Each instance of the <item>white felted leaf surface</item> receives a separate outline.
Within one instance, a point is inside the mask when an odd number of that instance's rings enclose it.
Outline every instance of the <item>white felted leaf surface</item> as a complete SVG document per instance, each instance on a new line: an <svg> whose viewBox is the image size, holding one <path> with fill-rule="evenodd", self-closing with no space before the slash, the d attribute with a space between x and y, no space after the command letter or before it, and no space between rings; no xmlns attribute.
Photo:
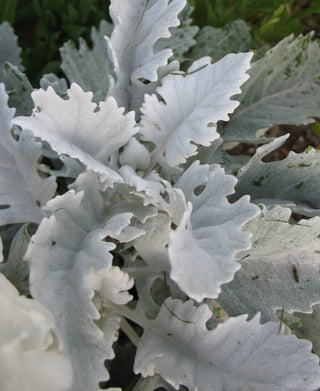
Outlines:
<svg viewBox="0 0 320 391"><path fill-rule="evenodd" d="M163 302L164 298L171 294L170 290L172 283L168 276L170 268L167 246L169 241L169 235L171 228L171 218L165 213L158 213L157 215L146 220L144 224L139 224L139 228L144 229L145 234L133 241L133 245L142 261L135 260L132 266L128 261L128 272L134 277L139 297L139 304L144 310L147 316L154 318L159 311L159 302Z"/></svg>
<svg viewBox="0 0 320 391"><path fill-rule="evenodd" d="M158 79L158 69L167 65L168 58L172 55L172 49L166 49L154 52L153 45L161 38L170 37L169 28L175 26L179 25L178 13L182 10L185 4L185 0L174 0L170 2L167 0L138 0L131 2L124 0L113 1L110 7L110 12L114 25L114 29L110 39L108 41L115 68L116 80L115 88L110 91L111 95L115 97L119 105L126 107L129 111L137 105L133 101L139 89L145 90L145 85L137 79L144 79L155 83Z"/></svg>
<svg viewBox="0 0 320 391"><path fill-rule="evenodd" d="M218 299L219 304L232 316L247 313L251 317L261 310L263 322L277 319L274 311L283 307L286 312L300 311L311 313L313 304L320 303L320 217L315 217L308 220L301 220L296 224L288 224L291 213L290 209L277 206L270 210L264 208L261 214L244 227L253 233L252 242L252 248L239 254L241 269L237 272L233 281L223 286Z"/></svg>
<svg viewBox="0 0 320 391"><path fill-rule="evenodd" d="M43 216L41 208L47 201L53 197L56 189L55 177L43 178L40 177L37 170L37 162L41 155L41 143L35 141L30 131L23 131L20 135L18 142L11 136L12 120L15 109L8 109L7 102L8 97L4 89L4 85L0 83L0 130L1 134L0 145L0 204L2 207L0 210L0 225L28 222L32 222L39 223Z"/></svg>
<svg viewBox="0 0 320 391"><path fill-rule="evenodd" d="M252 201L256 203L262 202L268 206L279 204L290 207L294 212L311 216L315 216L319 214L320 210L320 185L319 181L320 165L320 151L311 148L302 153L298 154L292 151L288 155L284 160L267 163L262 162L263 157L283 143L288 135L277 138L269 144L261 146L249 162L239 171L238 178L238 182L236 186L236 196L239 197L244 194L250 194Z"/></svg>
<svg viewBox="0 0 320 391"><path fill-rule="evenodd" d="M148 168L150 161L150 154L146 147L138 140L133 136L130 141L124 148L124 149L120 155L119 160L121 165L123 166L127 165L131 167L135 170L137 169L144 170Z"/></svg>
<svg viewBox="0 0 320 391"><path fill-rule="evenodd" d="M163 305L156 319L150 322L150 326L146 328L138 346L134 367L135 373L141 373L143 377L159 374L177 390L181 384L185 386L191 391L235 391L244 390L267 391L314 391L320 384L319 358L311 353L311 342L298 339L294 336L282 336L278 334L279 324L271 322L260 326L258 314L252 321L246 322L246 316L232 318L221 324L217 328L209 331L206 326L206 322L213 315L206 304L195 307L192 301L182 302L178 300L167 299Z"/></svg>
<svg viewBox="0 0 320 391"><path fill-rule="evenodd" d="M119 108L114 98L109 98L99 104L100 110L96 111L97 105L92 102L92 92L85 93L77 84L73 83L68 91L69 100L65 100L59 97L50 86L46 91L40 89L32 94L36 109L30 117L16 117L14 123L24 128L32 130L34 135L48 142L58 154L66 154L81 161L88 168L97 173L108 186L112 186L113 182L122 182L121 176L112 169L107 166L111 155L130 140L137 131L135 124L133 112L123 115L123 108Z"/></svg>
<svg viewBox="0 0 320 391"><path fill-rule="evenodd" d="M179 60L184 59L183 55L188 52L191 47L197 43L194 38L197 33L199 29L197 26L191 25L193 22L190 16L192 14L193 8L187 3L185 7L179 15L180 25L169 29L171 36L170 38L161 39L156 43L155 48L155 53L163 49L168 48L172 49L173 53L172 58Z"/></svg>
<svg viewBox="0 0 320 391"><path fill-rule="evenodd" d="M72 190L48 202L47 208L52 214L50 218L44 218L32 240L25 257L30 263L30 279L32 295L48 307L54 315L58 329L63 341L65 355L69 358L73 368L74 380L72 390L83 391L99 389L98 382L106 379L108 375L103 365L105 358L113 358L114 353L111 346L104 340L102 331L94 324L93 319L99 319L99 313L91 300L93 296L93 290L88 288L87 279L90 272L96 272L111 267L112 259L110 252L116 245L102 240L107 236L130 242L140 234L140 230L125 231L133 214L128 213L118 214L112 217L108 218L102 195L98 190L97 180L93 175L83 174L77 179L76 188L83 190L77 193Z"/></svg>
<svg viewBox="0 0 320 391"><path fill-rule="evenodd" d="M67 391L72 384L72 372L70 364L57 350L57 342L53 336L55 329L54 319L48 310L37 301L20 296L15 287L0 272L0 390L5 391L21 390L30 391Z"/></svg>
<svg viewBox="0 0 320 391"><path fill-rule="evenodd" d="M312 41L313 33L304 36L299 36L295 40L293 35L287 37L267 52L265 56L252 64L249 80L243 85L242 94L239 98L240 106L231 117L230 121L224 129L222 135L225 141L242 141L246 140L260 142L261 138L256 135L258 129L267 129L275 123L282 124L307 124L314 121L312 117L317 116L319 112L320 87L318 82L320 50L318 41Z"/></svg>
<svg viewBox="0 0 320 391"><path fill-rule="evenodd" d="M98 292L103 301L107 307L108 301L110 301L116 304L123 305L130 301L133 297L127 291L132 288L134 284L134 282L127 273L124 272L118 267L111 266L113 267L103 269L97 272L93 270L89 272L87 284L88 288L92 289Z"/></svg>
<svg viewBox="0 0 320 391"><path fill-rule="evenodd" d="M214 298L218 296L221 284L232 280L235 272L240 268L240 264L234 260L237 250L251 248L250 232L240 231L244 224L258 214L258 208L249 202L249 197L245 196L233 204L229 204L226 197L234 192L235 178L225 174L222 168L215 166L210 169L207 165L200 166L198 162L194 162L180 178L176 184L178 188L182 189L188 202L188 207L175 231L171 231L168 249L171 267L170 276L187 295L200 302L205 298ZM195 193L199 187L203 188L201 192Z"/></svg>
<svg viewBox="0 0 320 391"><path fill-rule="evenodd" d="M211 58L205 57L193 63L187 74L171 74L162 79L162 85L156 90L165 102L159 101L157 95L145 96L145 101L142 107L141 132L143 140L152 142L155 146L153 157L157 163L163 166L167 164L172 167L177 167L189 157L196 154L197 148L196 144L207 146L219 137L215 124L220 120L228 121L228 114L233 112L238 105L237 101L229 99L234 95L241 92L240 87L248 78L246 72L249 68L252 53L229 54L215 64L211 64Z"/></svg>

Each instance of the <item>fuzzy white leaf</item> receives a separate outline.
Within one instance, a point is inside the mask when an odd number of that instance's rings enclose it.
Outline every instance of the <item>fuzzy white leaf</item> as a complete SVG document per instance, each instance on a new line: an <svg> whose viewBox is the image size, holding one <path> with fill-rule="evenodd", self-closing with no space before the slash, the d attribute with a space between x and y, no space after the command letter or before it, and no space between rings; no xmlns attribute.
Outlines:
<svg viewBox="0 0 320 391"><path fill-rule="evenodd" d="M139 230L132 231L129 237L125 230L129 223L132 215L128 213L120 214L108 218L103 198L98 189L97 179L93 175L83 174L77 180L76 187L80 192L76 193L72 190L52 200L47 204L47 208L52 214L49 219L44 218L32 240L25 257L30 263L30 278L32 295L48 307L55 317L58 329L63 339L65 355L69 358L72 364L74 376L74 382L72 390L89 390L99 389L98 382L106 379L108 375L104 367L103 363L106 358L113 358L113 351L111 346L104 340L102 331L95 326L93 319L99 319L99 313L91 300L93 296L93 291L87 287L87 276L90 271L98 271L111 267L112 259L110 252L116 245L102 240L107 236L123 239L132 240L140 234ZM124 230L124 238L121 237Z"/></svg>
<svg viewBox="0 0 320 391"><path fill-rule="evenodd" d="M311 312L313 304L320 302L320 276L319 272L320 264L320 217L315 217L309 220L301 220L296 224L288 224L291 213L290 209L277 206L270 210L264 208L262 214L247 224L245 228L253 233L251 250L239 253L241 269L237 272L233 281L223 286L218 301L225 310L232 316L247 313L250 317L261 311L263 322L277 319L275 311L283 307L285 311L290 312L294 311Z"/></svg>
<svg viewBox="0 0 320 391"><path fill-rule="evenodd" d="M257 215L259 209L249 202L249 197L245 196L235 203L229 205L226 196L234 192L235 178L225 174L223 169L218 166L213 167L209 170L207 165L201 166L198 162L194 162L177 182L176 186L182 189L188 202L188 208L176 230L171 232L168 251L172 270L170 276L187 295L200 302L205 298L214 298L218 296L221 284L232 280L235 272L240 268L240 264L235 261L235 255L238 250L251 248L250 233L240 231L244 224ZM194 194L201 185L204 189L198 194Z"/></svg>
<svg viewBox="0 0 320 391"><path fill-rule="evenodd" d="M159 311L159 307L165 298L174 294L181 299L184 295L168 277L170 266L167 246L169 241L169 235L171 228L171 218L165 213L160 213L149 219L141 226L145 231L146 234L134 240L133 245L136 250L143 261L143 265L139 265L138 261L135 262L133 267L128 266L128 272L134 276L139 297L139 305L143 308L148 317L154 318Z"/></svg>
<svg viewBox="0 0 320 391"><path fill-rule="evenodd" d="M135 373L141 373L143 377L159 374L177 390L180 384L186 386L191 391L221 391L225 390L232 391L250 389L258 391L312 391L320 386L320 377L319 360L317 356L311 354L311 345L309 341L300 340L293 336L282 336L278 334L278 324L273 322L263 325L259 325L259 315L247 323L245 316L230 319L219 325L216 329L209 331L205 325L212 315L207 305L195 307L192 301L182 302L178 300L167 299L156 318L145 330L138 347L134 367Z"/></svg>
<svg viewBox="0 0 320 391"><path fill-rule="evenodd" d="M7 102L8 97L4 89L4 85L0 83L0 130L1 134L0 147L0 205L2 205L0 212L0 225L10 224L24 222L32 222L39 223L43 216L41 206L45 205L47 201L53 197L56 189L55 177L43 178L40 177L37 170L37 162L41 155L41 143L35 141L30 131L23 131L20 135L18 142L11 136L12 120L15 109L8 109Z"/></svg>
<svg viewBox="0 0 320 391"><path fill-rule="evenodd" d="M67 391L72 384L72 372L70 364L57 350L57 340L54 336L55 326L53 317L48 310L37 301L20 296L14 286L0 272L0 308L1 312L0 323L0 387L2 391L22 390L29 391Z"/></svg>
<svg viewBox="0 0 320 391"><path fill-rule="evenodd" d="M231 117L229 122L222 132L225 141L241 141L248 140L254 142L261 142L261 138L256 136L256 132L260 129L266 129L275 123L282 124L307 124L314 121L312 117L318 116L319 111L320 87L318 81L320 52L319 43L312 40L313 32L305 36L300 36L295 39L293 35L287 37L267 52L265 56L258 61L253 63L250 72L250 78L243 86L240 98L240 106Z"/></svg>
<svg viewBox="0 0 320 391"><path fill-rule="evenodd" d="M156 43L155 48L155 53L163 49L168 48L172 49L173 53L172 58L179 60L183 59L183 55L188 52L190 48L196 44L196 42L194 38L199 29L197 26L191 25L193 21L190 17L193 11L193 7L192 7L187 3L185 7L179 15L180 24L179 26L170 28L171 37L169 38L161 39Z"/></svg>
<svg viewBox="0 0 320 391"><path fill-rule="evenodd" d="M143 170L147 169L150 163L150 154L146 147L133 136L130 141L125 147L119 158L120 164L124 166L126 165L131 166L134 170L138 169Z"/></svg>
<svg viewBox="0 0 320 391"><path fill-rule="evenodd" d="M248 78L246 72L249 68L252 53L230 54L215 64L211 64L211 59L207 56L193 63L187 74L171 74L162 79L162 86L157 89L157 93L162 97L165 103L159 101L156 95L146 96L142 109L141 132L143 140L152 142L155 146L153 153L155 161L164 167L166 163L171 167L177 167L189 157L196 154L197 148L196 144L207 146L220 136L215 127L219 120L229 120L228 114L233 112L239 103L229 98L234 95L240 93L240 87Z"/></svg>
<svg viewBox="0 0 320 391"><path fill-rule="evenodd" d="M129 166L123 166L119 170L123 178L124 182L128 185L136 188L137 192L144 192L147 198L154 199L156 200L159 194L164 191L164 187L160 177L155 175L155 176L150 175L151 178L143 178L136 174L133 168Z"/></svg>
<svg viewBox="0 0 320 391"><path fill-rule="evenodd" d="M127 291L132 288L134 284L134 282L127 273L123 272L119 267L112 267L103 269L97 272L93 270L89 271L87 284L88 288L98 292L103 302L107 305L108 301L112 302L119 305L123 305L130 301L133 297Z"/></svg>
<svg viewBox="0 0 320 391"><path fill-rule="evenodd" d="M107 166L111 155L130 140L137 131L135 124L133 112L123 115L123 109L119 108L113 98L109 98L104 102L100 102L98 112L96 104L92 102L92 92L85 93L77 84L73 83L68 91L69 100L65 100L59 97L50 86L47 91L41 90L35 91L32 95L36 108L31 117L21 117L15 118L14 123L24 128L32 130L35 135L48 142L58 154L66 154L74 158L78 159L90 169L99 174L103 182L110 187L115 182L122 182L121 178L117 172Z"/></svg>
<svg viewBox="0 0 320 391"><path fill-rule="evenodd" d="M172 55L172 49L165 49L154 53L153 45L161 38L170 37L169 28L175 26L179 25L178 13L182 10L185 4L185 0L174 0L170 2L167 0L137 0L133 3L123 0L113 1L110 7L110 14L113 20L114 28L111 38L108 42L115 68L116 79L116 83L110 94L115 97L119 105L125 107L129 110L137 106L137 103L133 102L137 95L143 95L140 90L147 92L143 83L137 79L144 79L151 82L157 81L159 69L167 65L168 58Z"/></svg>

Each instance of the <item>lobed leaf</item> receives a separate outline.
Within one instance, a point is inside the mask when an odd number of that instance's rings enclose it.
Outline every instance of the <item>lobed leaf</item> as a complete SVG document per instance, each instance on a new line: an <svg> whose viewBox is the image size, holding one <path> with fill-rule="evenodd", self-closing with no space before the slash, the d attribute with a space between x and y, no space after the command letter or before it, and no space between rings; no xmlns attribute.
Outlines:
<svg viewBox="0 0 320 391"><path fill-rule="evenodd" d="M114 28L111 38L108 42L114 65L114 69L116 76L116 82L113 89L109 93L114 96L120 106L124 106L128 110L136 109L138 110L144 94L151 88L144 85L143 81L152 82L156 82L159 78L158 73L162 68L166 66L169 58L172 54L172 49L165 49L155 52L153 47L159 39L170 37L169 27L179 26L179 20L177 16L184 6L186 2L185 0L174 0L170 2L167 0L138 0L133 3L123 0L113 1L110 7L110 14L114 24Z"/></svg>
<svg viewBox="0 0 320 391"><path fill-rule="evenodd" d="M111 156L122 146L127 143L136 132L133 112L123 115L123 109L119 108L113 98L107 98L105 102L100 102L98 112L96 104L92 102L92 92L85 93L77 84L73 83L68 91L69 100L65 100L59 97L50 86L47 91L39 90L31 93L36 107L31 117L18 117L14 119L14 123L24 128L32 130L35 135L48 142L58 154L66 154L81 161L89 169L99 174L103 182L112 187L114 182L122 182L120 175L113 169L108 167Z"/></svg>
<svg viewBox="0 0 320 391"><path fill-rule="evenodd" d="M272 142L257 149L255 154L247 164L239 171L235 198L249 193L253 202L257 203L261 202L268 206L279 205L290 207L294 212L309 216L315 216L319 214L320 208L319 178L320 156L320 151L310 148L304 152L298 154L292 151L288 155L284 160L267 163L263 163L262 160L267 154L278 147L284 142L288 135L286 135L276 139Z"/></svg>
<svg viewBox="0 0 320 391"><path fill-rule="evenodd" d="M106 379L108 375L104 367L104 360L113 358L112 341L110 345L104 338L103 332L92 321L100 317L98 310L92 302L93 291L88 284L89 273L104 273L104 269L110 269L112 265L112 256L109 252L115 248L115 243L102 241L107 235L122 241L130 241L141 234L140 230L135 229L128 232L124 229L129 225L132 215L128 213L118 214L112 217L108 217L103 198L98 189L97 179L87 173L81 175L77 180L76 185L77 193L72 190L48 202L47 209L53 214L48 218L44 218L39 227L37 233L33 236L25 257L30 263L31 294L49 308L54 316L64 344L64 353L69 359L72 365L74 376L74 382L71 390L88 390L99 389L98 382Z"/></svg>
<svg viewBox="0 0 320 391"><path fill-rule="evenodd" d="M164 101L159 101L156 95L146 96L142 109L141 130L142 140L150 141L155 145L155 149L152 153L154 161L169 170L178 167L181 163L185 163L187 158L196 154L197 150L197 144L208 146L219 137L215 124L220 120L228 120L228 115L238 106L238 102L230 99L234 95L240 92L240 86L249 77L246 73L250 65L251 53L236 54L230 54L215 64L211 64L210 58L205 57L195 62L186 74L171 74L162 79L162 86L156 90Z"/></svg>
<svg viewBox="0 0 320 391"><path fill-rule="evenodd" d="M0 149L0 181L1 185L0 198L0 225L28 222L32 222L39 223L44 215L41 208L50 199L55 195L56 185L55 177L41 178L38 172L38 161L41 155L41 143L35 141L30 131L22 131L17 142L12 136L11 132L14 109L9 109L7 105L8 96L5 91L3 84L0 84L0 130L1 134Z"/></svg>
<svg viewBox="0 0 320 391"><path fill-rule="evenodd" d="M212 315L206 304L195 307L192 301L182 302L178 300L167 299L163 305L157 317L145 330L138 347L134 367L135 373L141 373L144 377L159 374L177 390L181 384L190 390L209 391L236 391L247 388L262 391L289 391L313 390L320 385L320 374L318 359L315 355L310 354L311 346L309 341L300 340L293 336L282 336L278 334L278 324L271 322L264 325L259 325L259 315L250 321L246 322L246 316L232 318L221 324L215 329L210 331L206 328L206 323Z"/></svg>
<svg viewBox="0 0 320 391"><path fill-rule="evenodd" d="M240 268L240 264L235 261L235 255L238 250L251 248L250 233L240 231L244 224L258 214L258 208L249 202L249 198L245 196L232 205L228 203L226 196L234 192L235 178L226 175L223 169L218 166L213 167L201 166L198 162L194 162L179 179L175 186L182 189L188 202L188 207L175 231L171 231L168 249L171 268L170 276L187 295L199 302L206 298L216 298L221 290L220 285L232 280L235 272Z"/></svg>
<svg viewBox="0 0 320 391"><path fill-rule="evenodd" d="M191 51L192 57L196 59L206 56L210 56L214 62L218 61L226 55L230 53L237 53L250 51L256 47L250 35L250 29L244 20L235 20L218 29L211 26L206 26L202 28L196 36L196 44Z"/></svg>
<svg viewBox="0 0 320 391"><path fill-rule="evenodd" d="M313 32L305 36L301 35L295 39L292 35L279 42L276 46L268 51L264 57L253 63L250 72L250 79L243 85L241 98L239 98L240 106L230 118L229 123L222 129L221 133L225 141L240 141L259 142L267 141L257 135L257 130L265 130L274 124L294 124L299 125L313 122L312 117L317 116L319 112L320 86L318 82L320 51L318 42L312 40Z"/></svg>
<svg viewBox="0 0 320 391"><path fill-rule="evenodd" d="M93 42L93 48L90 49L84 40L80 38L79 43L79 49L77 49L72 41L66 42L60 50L62 60L61 67L71 83L75 82L85 91L92 91L95 96L99 98L94 100L98 103L99 100L105 100L109 87L109 76L112 69L111 62L108 55L107 45L104 36L110 36L112 29L110 24L106 21L101 21L98 32L93 26L91 34L91 38Z"/></svg>
<svg viewBox="0 0 320 391"><path fill-rule="evenodd" d="M237 272L233 280L222 287L222 291L218 299L219 304L232 316L247 313L251 317L261 310L263 322L276 319L275 310L284 308L287 312L299 311L308 313L312 312L312 305L320 302L320 277L319 273L320 259L320 217L315 217L309 220L301 220L295 224L288 224L291 213L290 209L276 206L268 211L264 206L262 214L244 226L253 233L252 242L252 247L249 251L241 252L238 257L242 268Z"/></svg>

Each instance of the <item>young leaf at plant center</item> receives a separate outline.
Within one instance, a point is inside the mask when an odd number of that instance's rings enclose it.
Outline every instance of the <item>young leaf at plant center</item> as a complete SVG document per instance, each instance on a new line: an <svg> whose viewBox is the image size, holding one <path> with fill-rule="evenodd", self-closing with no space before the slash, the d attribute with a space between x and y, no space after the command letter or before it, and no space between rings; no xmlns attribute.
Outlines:
<svg viewBox="0 0 320 391"><path fill-rule="evenodd" d="M187 158L196 154L197 148L196 144L207 146L220 136L216 129L216 123L220 120L229 120L228 115L238 106L238 102L230 99L233 95L240 93L240 86L249 78L246 72L249 68L252 53L229 54L215 64L211 64L211 59L206 57L194 62L186 74L171 74L162 79L162 86L157 89L157 93L161 96L164 101L159 101L156 95L146 96L142 109L141 130L142 140L150 141L156 146L152 153L154 161L162 166L170 173L170 169L174 172L181 163L185 163Z"/></svg>
<svg viewBox="0 0 320 391"><path fill-rule="evenodd" d="M17 142L11 135L12 123L14 109L9 109L7 105L8 97L5 91L3 84L0 84L0 129L1 133L0 148L0 185L1 189L0 200L0 225L29 222L39 223L44 215L41 208L50 199L54 196L56 189L56 184L55 177L42 178L39 176L37 164L41 154L41 143L36 141L30 131L22 131Z"/></svg>
<svg viewBox="0 0 320 391"><path fill-rule="evenodd" d="M236 274L233 281L222 286L222 290L217 300L230 316L235 316L246 313L250 317L254 316L257 312L261 312L263 322L276 319L275 310L284 308L286 312L297 311L311 313L313 304L320 303L320 276L319 272L320 262L320 217L315 217L309 220L301 220L296 224L288 224L291 213L290 209L276 206L268 211L264 206L261 214L250 222L244 227L253 233L252 242L252 248L248 251L243 251L236 256L242 267Z"/></svg>
<svg viewBox="0 0 320 391"><path fill-rule="evenodd" d="M245 196L233 204L229 204L226 197L234 192L235 178L231 176L227 176L222 168L215 166L210 169L207 165L201 166L198 162L194 162L184 173L176 183L176 187L182 189L188 202L188 207L176 229L170 233L170 238L168 250L171 268L170 276L188 296L200 302L205 298L216 298L221 290L220 285L232 280L235 272L240 268L240 264L235 261L235 253L241 249L247 249L251 248L250 233L241 231L242 226L259 213L258 208L249 202L249 198ZM203 186L203 190L196 193Z"/></svg>
<svg viewBox="0 0 320 391"><path fill-rule="evenodd" d="M225 141L264 142L268 140L257 136L257 131L268 128L274 124L307 124L314 121L312 117L319 115L320 86L317 80L320 73L319 68L320 51L319 43L313 40L313 33L304 36L300 36L295 39L292 35L283 40L267 52L265 56L252 64L249 80L243 85L242 94L239 98L240 106L230 117L230 121L221 129L221 135Z"/></svg>
<svg viewBox="0 0 320 391"><path fill-rule="evenodd" d="M145 377L159 374L177 390L181 384L185 386L190 390L237 391L246 387L262 391L296 391L307 390L312 391L320 385L320 370L317 356L311 354L311 345L309 341L300 340L293 336L279 336L278 331L278 324L271 322L264 325L259 325L259 315L250 321L246 322L246 316L232 318L221 324L216 329L209 331L206 326L206 322L213 315L206 304L195 307L192 301L183 302L169 298L164 302L156 319L150 322L150 326L146 327L139 344L133 370Z"/></svg>
<svg viewBox="0 0 320 391"><path fill-rule="evenodd" d="M120 175L112 168L108 167L111 156L122 146L127 143L138 130L135 126L134 116L133 112L123 115L123 108L119 108L115 100L111 97L99 103L99 111L96 111L97 105L92 102L92 92L85 93L77 84L73 83L68 91L69 100L65 100L59 97L50 86L47 91L40 90L31 93L35 104L35 109L31 117L16 117L13 122L24 128L31 129L36 136L49 143L58 154L66 154L74 158L78 159L90 169L98 174L103 182L108 186L112 187L114 182L122 182Z"/></svg>

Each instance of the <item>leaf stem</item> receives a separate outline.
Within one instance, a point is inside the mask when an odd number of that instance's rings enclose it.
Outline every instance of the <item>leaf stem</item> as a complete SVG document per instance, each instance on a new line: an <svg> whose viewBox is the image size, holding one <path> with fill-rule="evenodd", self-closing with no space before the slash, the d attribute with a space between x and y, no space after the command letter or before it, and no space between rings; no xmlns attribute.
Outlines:
<svg viewBox="0 0 320 391"><path fill-rule="evenodd" d="M121 322L120 323L120 327L122 330L134 345L137 347L139 343L140 339L139 335L138 335L125 318L122 318Z"/></svg>

